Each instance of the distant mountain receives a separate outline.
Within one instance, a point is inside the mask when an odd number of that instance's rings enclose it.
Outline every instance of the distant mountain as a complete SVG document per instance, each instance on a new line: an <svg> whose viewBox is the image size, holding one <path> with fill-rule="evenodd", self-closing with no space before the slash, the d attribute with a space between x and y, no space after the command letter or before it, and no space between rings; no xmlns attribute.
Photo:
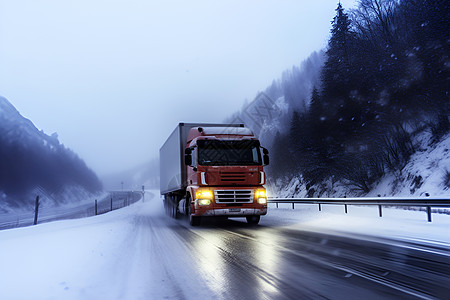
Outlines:
<svg viewBox="0 0 450 300"><path fill-rule="evenodd" d="M59 141L56 132L50 136L37 129L31 121L23 117L7 99L0 97L0 209L21 207L30 201L29 196L41 193L47 200L56 204L77 200L77 196L97 193L102 190L102 185L98 178L74 152L64 147Z"/></svg>

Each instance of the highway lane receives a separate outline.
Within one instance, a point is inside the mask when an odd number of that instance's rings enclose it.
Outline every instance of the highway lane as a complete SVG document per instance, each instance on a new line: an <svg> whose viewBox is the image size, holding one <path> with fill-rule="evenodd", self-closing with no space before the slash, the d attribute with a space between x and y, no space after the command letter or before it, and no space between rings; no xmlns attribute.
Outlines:
<svg viewBox="0 0 450 300"><path fill-rule="evenodd" d="M177 243L183 244L188 249L184 260L191 261L180 267L202 275L198 280L207 285L215 297L223 299L446 299L450 293L450 255L448 247L417 245L412 243L360 236L348 236L294 229L283 226L271 225L270 219L262 225L253 227L237 220L206 221L199 227L191 227L186 219L174 220L164 216L152 216L159 225L169 228L176 236ZM166 256L181 254L167 249Z"/></svg>

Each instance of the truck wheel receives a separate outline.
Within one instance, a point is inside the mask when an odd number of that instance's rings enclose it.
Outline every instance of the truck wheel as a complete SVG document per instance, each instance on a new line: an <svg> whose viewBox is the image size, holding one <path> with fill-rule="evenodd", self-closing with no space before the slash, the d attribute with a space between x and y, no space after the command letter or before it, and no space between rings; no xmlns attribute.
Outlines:
<svg viewBox="0 0 450 300"><path fill-rule="evenodd" d="M258 224L260 220L260 216L258 215L254 215L252 216L248 216L246 217L248 224L252 225L256 225Z"/></svg>
<svg viewBox="0 0 450 300"><path fill-rule="evenodd" d="M192 214L190 202L191 201L190 197L187 197L186 201L187 203L187 213L189 220L190 225L192 226L196 226L200 225L201 219L201 217L197 216L192 216Z"/></svg>
<svg viewBox="0 0 450 300"><path fill-rule="evenodd" d="M177 200L177 196L170 196L168 203L170 216L175 219L177 219L178 215Z"/></svg>
<svg viewBox="0 0 450 300"><path fill-rule="evenodd" d="M165 196L163 202L165 212L168 216L170 214L169 211L169 203L168 196Z"/></svg>
<svg viewBox="0 0 450 300"><path fill-rule="evenodd" d="M175 219L179 218L178 217L178 207L177 198L176 195L173 199L172 206L172 217Z"/></svg>

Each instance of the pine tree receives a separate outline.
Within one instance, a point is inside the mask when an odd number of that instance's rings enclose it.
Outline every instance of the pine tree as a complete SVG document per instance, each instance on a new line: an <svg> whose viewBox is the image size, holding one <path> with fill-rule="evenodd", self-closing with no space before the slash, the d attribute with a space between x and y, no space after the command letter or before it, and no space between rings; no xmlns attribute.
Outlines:
<svg viewBox="0 0 450 300"><path fill-rule="evenodd" d="M323 93L328 97L345 97L349 90L352 83L352 61L351 50L355 36L350 27L351 23L340 2L339 3L336 12L337 12L332 22L331 36L328 43L328 49L326 52L327 58L322 73Z"/></svg>
<svg viewBox="0 0 450 300"><path fill-rule="evenodd" d="M310 117L313 118L320 118L320 116L323 112L323 109L320 102L320 96L318 91L316 87L314 87L311 94L311 100L309 106L309 110L308 112Z"/></svg>
<svg viewBox="0 0 450 300"><path fill-rule="evenodd" d="M298 150L301 146L300 143L302 124L301 126L300 116L298 112L294 111L291 121L290 128L290 137L292 149Z"/></svg>

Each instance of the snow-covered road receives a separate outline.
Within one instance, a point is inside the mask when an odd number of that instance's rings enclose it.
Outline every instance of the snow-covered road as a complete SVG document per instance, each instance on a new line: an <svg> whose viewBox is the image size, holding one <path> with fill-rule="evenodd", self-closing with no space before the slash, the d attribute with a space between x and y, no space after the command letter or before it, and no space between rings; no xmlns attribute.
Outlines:
<svg viewBox="0 0 450 300"><path fill-rule="evenodd" d="M96 217L47 223L32 227L13 229L0 232L0 299L150 299L157 299L165 297L176 298L178 290L174 276L179 277L178 265L184 258L178 256L170 257L167 253L182 253L184 252L172 247L183 246L170 240L176 238L167 223L167 219L158 208L159 200L154 198L152 204L149 201ZM188 264L190 260L186 260L183 264ZM190 277L186 273L186 282Z"/></svg>
<svg viewBox="0 0 450 300"><path fill-rule="evenodd" d="M435 216L433 224L427 224L422 212L398 211L399 216L390 218L388 210L384 219L378 219L374 210L372 219L363 217L365 208L346 216L327 209L319 213L315 207L300 209L272 209L255 229L240 221L207 222L196 228L191 228L186 219L174 220L165 215L159 195L155 190L153 198L147 194L145 201L104 215L76 220L59 221L30 227L0 231L0 299L220 299L336 299L363 298L370 299L408 297L440 297L450 291L443 283L450 275L450 239L447 235L450 216ZM399 242L393 243L379 237L384 232ZM362 233L371 233L370 237L361 236ZM336 230L347 231L336 235Z"/></svg>

